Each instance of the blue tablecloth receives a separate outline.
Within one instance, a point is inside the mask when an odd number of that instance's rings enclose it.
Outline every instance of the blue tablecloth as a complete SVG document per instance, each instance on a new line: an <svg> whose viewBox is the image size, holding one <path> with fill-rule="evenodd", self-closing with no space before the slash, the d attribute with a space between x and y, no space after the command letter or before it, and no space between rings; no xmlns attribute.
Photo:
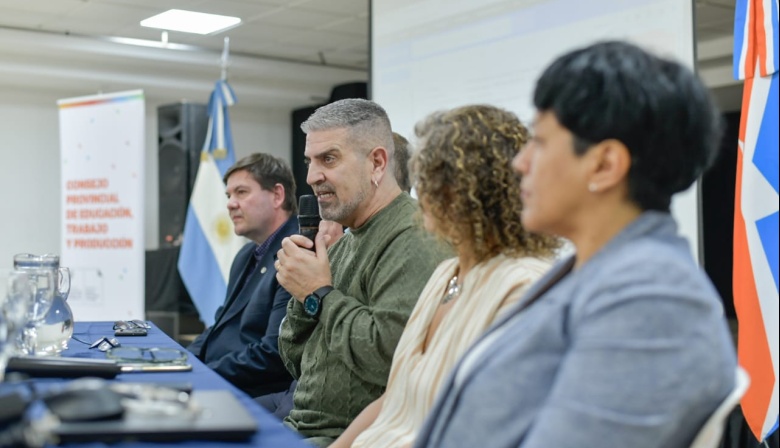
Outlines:
<svg viewBox="0 0 780 448"><path fill-rule="evenodd" d="M257 421L259 430L249 442L242 444L205 441L190 441L174 443L175 446L225 447L248 446L270 448L310 448L295 432L287 428L278 420L257 404L248 396L233 386L219 375L207 367L195 357L190 354L188 362L193 366L192 372L140 373L132 373L120 374L114 381L127 382L175 383L190 383L194 390L230 390ZM157 328L153 326L146 337L117 337L122 346L183 348ZM75 328L74 337L85 342L95 341L104 336L113 337L113 322L77 322ZM96 358L104 360L106 354L74 340L70 340L68 349L63 352L63 357ZM171 446L171 443L127 442L108 445L101 443L80 444L76 446L91 447L109 446L118 448L137 447ZM52 379L35 380L36 385L45 388L48 383L60 383L66 380Z"/></svg>

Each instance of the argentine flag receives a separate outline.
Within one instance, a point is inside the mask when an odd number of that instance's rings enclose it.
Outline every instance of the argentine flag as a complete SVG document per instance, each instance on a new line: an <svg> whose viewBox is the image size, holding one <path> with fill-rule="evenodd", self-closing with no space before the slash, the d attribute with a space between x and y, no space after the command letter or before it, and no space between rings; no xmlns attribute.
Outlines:
<svg viewBox="0 0 780 448"><path fill-rule="evenodd" d="M739 0L736 5L734 49L734 70L736 79L744 79L743 102L739 136L735 202L733 287L735 307L739 323L738 348L739 363L747 370L751 378L751 384L741 402L743 414L757 440L762 441L778 429L778 276L778 230L780 223L778 184L778 119L778 0Z"/></svg>
<svg viewBox="0 0 780 448"><path fill-rule="evenodd" d="M228 211L223 175L235 162L235 158L227 108L236 102L235 95L226 80L219 80L211 95L208 108L209 118L208 129L187 213L178 264L180 275L206 327L213 325L216 310L225 300L229 272L233 259L246 240L235 235Z"/></svg>

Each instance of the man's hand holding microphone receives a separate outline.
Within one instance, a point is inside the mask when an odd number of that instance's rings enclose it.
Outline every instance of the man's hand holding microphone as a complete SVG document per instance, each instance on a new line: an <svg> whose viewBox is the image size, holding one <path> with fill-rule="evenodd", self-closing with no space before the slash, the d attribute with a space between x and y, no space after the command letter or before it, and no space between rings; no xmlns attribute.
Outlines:
<svg viewBox="0 0 780 448"><path fill-rule="evenodd" d="M332 285L332 279L327 252L327 248L332 237L326 231L319 232L320 226L329 226L328 221L321 221L316 197L312 195L302 195L299 200L299 224L300 234L284 238L282 242L282 247L277 253L277 260L275 264L277 272L276 277L280 284L298 301L303 303L307 295L324 286Z"/></svg>

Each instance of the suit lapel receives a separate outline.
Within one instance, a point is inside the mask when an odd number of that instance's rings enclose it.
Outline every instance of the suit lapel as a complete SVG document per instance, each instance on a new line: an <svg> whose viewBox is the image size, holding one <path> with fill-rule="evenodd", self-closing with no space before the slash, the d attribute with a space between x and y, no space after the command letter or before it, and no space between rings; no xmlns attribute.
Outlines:
<svg viewBox="0 0 780 448"><path fill-rule="evenodd" d="M221 313L216 322L215 329L225 325L234 315L243 310L257 285L257 281L258 277L257 268L253 268L254 262L250 260L247 264L242 274L239 278L223 308Z"/></svg>
<svg viewBox="0 0 780 448"><path fill-rule="evenodd" d="M250 275L250 263L254 255L253 254L256 245L252 244L245 253L238 255L240 256L236 260L242 268L239 273L233 275L238 278L229 278L228 291L226 296L225 305L229 304L240 291L241 287L244 283L247 275Z"/></svg>

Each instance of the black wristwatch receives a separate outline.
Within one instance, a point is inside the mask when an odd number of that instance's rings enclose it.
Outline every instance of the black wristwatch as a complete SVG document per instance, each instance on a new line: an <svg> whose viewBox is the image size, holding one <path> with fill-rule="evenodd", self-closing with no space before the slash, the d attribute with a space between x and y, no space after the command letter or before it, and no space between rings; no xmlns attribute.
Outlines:
<svg viewBox="0 0 780 448"><path fill-rule="evenodd" d="M334 289L332 286L328 285L319 288L310 294L305 298L303 304L304 310L310 317L318 317L321 311L323 298Z"/></svg>

